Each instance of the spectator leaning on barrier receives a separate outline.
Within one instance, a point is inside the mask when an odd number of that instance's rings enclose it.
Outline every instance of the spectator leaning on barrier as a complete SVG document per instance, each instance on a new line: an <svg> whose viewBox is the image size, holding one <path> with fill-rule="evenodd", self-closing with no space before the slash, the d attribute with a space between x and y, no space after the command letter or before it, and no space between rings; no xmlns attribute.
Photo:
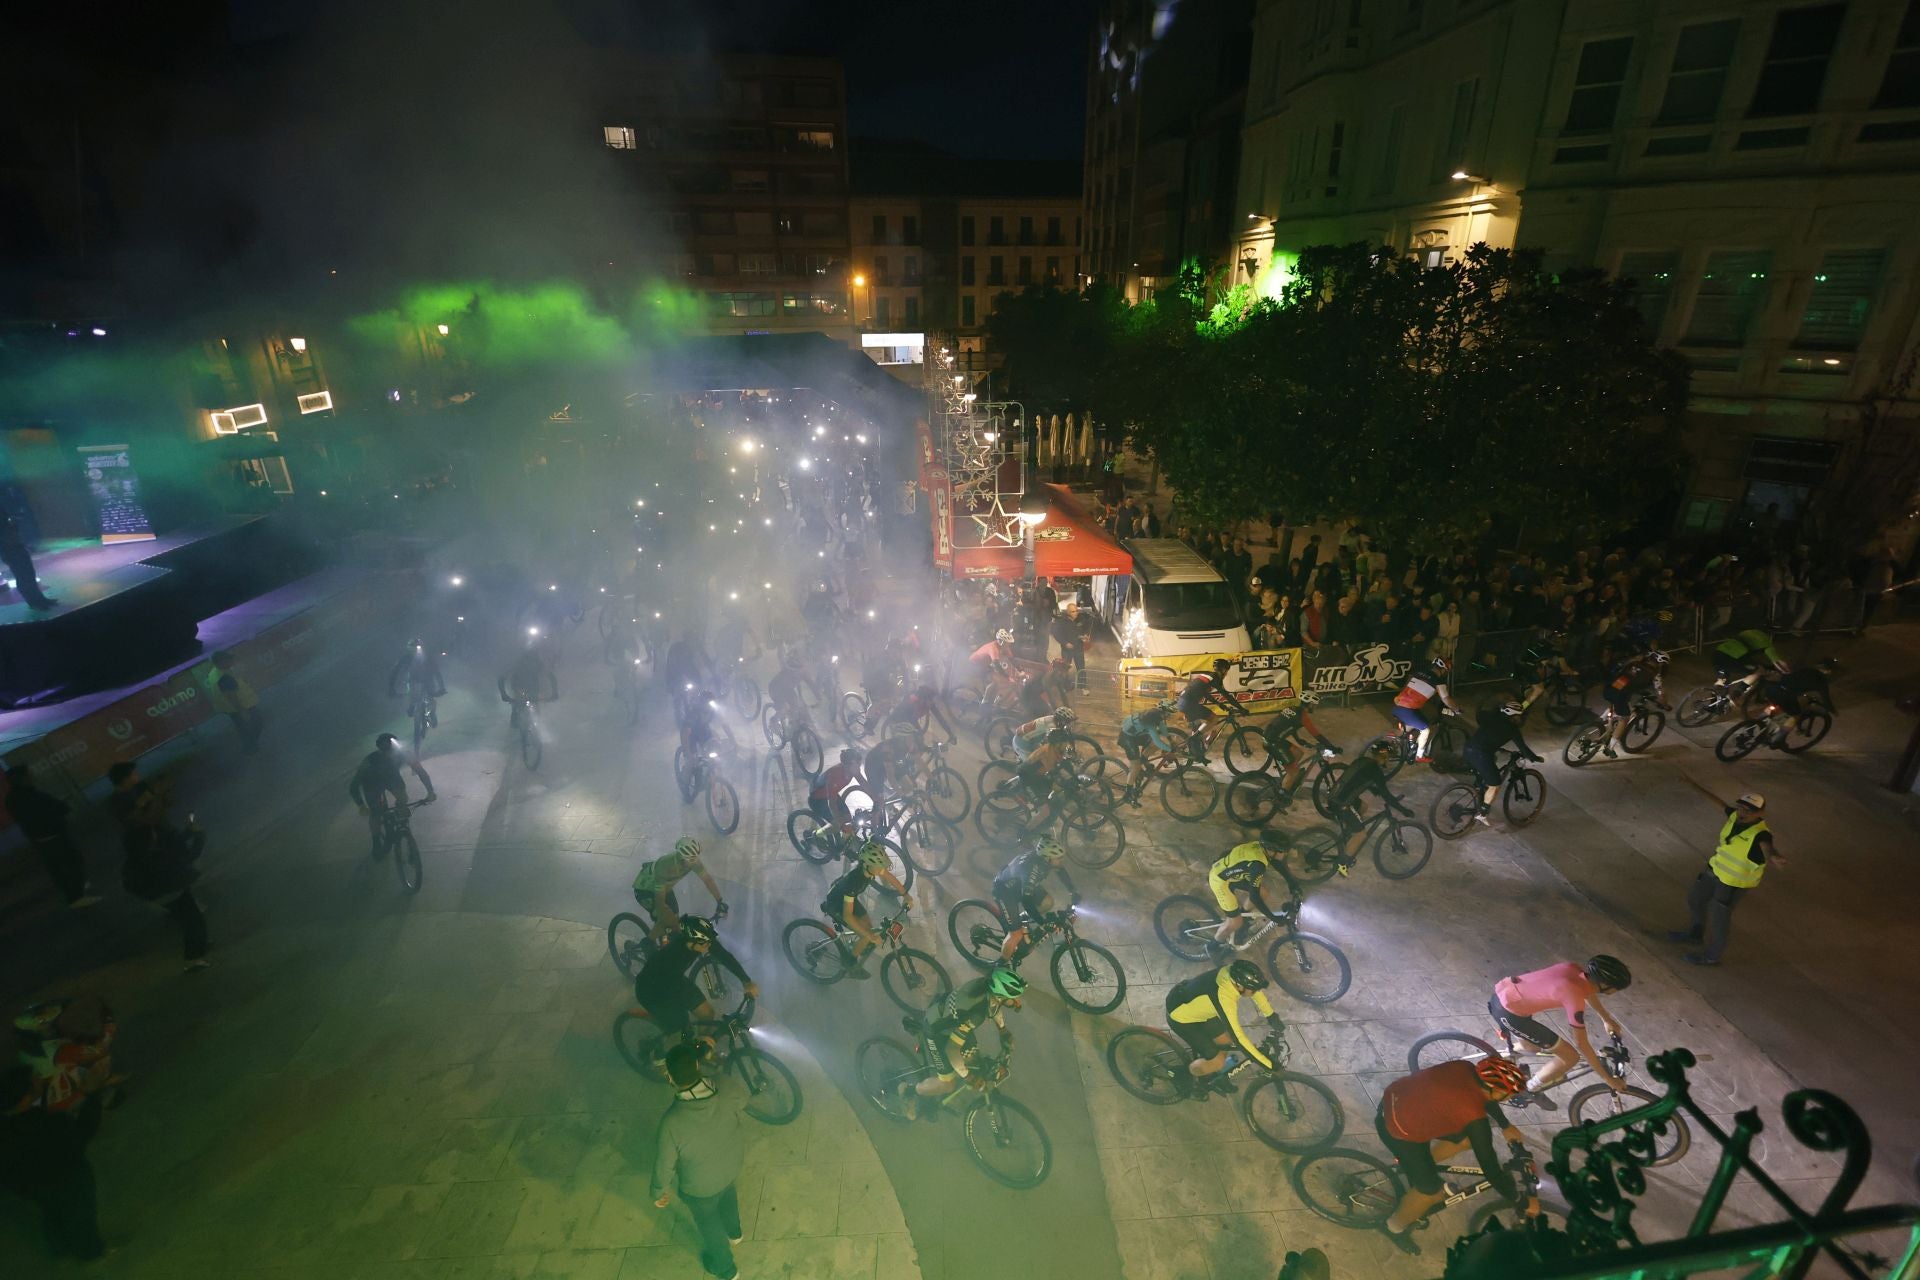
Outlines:
<svg viewBox="0 0 1920 1280"><path fill-rule="evenodd" d="M205 686L210 705L216 712L227 715L238 732L245 750L251 752L257 747L263 726L263 719L255 692L249 683L234 670L234 656L230 651L220 650L211 654L209 671L205 679Z"/></svg>

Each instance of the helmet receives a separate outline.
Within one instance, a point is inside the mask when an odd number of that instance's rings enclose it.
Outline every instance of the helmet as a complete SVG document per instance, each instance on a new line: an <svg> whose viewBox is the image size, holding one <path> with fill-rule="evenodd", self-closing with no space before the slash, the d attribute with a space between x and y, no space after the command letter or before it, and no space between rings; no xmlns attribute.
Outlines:
<svg viewBox="0 0 1920 1280"><path fill-rule="evenodd" d="M1320 700L1319 695L1311 691L1299 693L1297 704L1303 707L1310 707L1318 704Z"/></svg>
<svg viewBox="0 0 1920 1280"><path fill-rule="evenodd" d="M1515 718L1522 716L1526 710L1525 704L1511 699L1500 704L1499 711L1502 715Z"/></svg>
<svg viewBox="0 0 1920 1280"><path fill-rule="evenodd" d="M1443 657L1436 657L1431 660L1430 666L1433 671L1437 673L1444 674L1450 670L1450 665L1447 659Z"/></svg>
<svg viewBox="0 0 1920 1280"><path fill-rule="evenodd" d="M1666 666L1669 662L1669 655L1662 651L1656 650L1650 650L1647 656L1658 666Z"/></svg>
<svg viewBox="0 0 1920 1280"><path fill-rule="evenodd" d="M1260 831L1259 840L1261 848L1267 852L1283 852L1289 847L1289 839L1286 833L1276 828L1268 827Z"/></svg>
<svg viewBox="0 0 1920 1280"><path fill-rule="evenodd" d="M1014 641L1015 637L1012 631L1005 628L1001 628L995 632L995 641L1004 645L1011 645Z"/></svg>
<svg viewBox="0 0 1920 1280"><path fill-rule="evenodd" d="M675 842L673 849L673 854L684 861L698 861L702 855L702 849L699 842L690 837L684 837Z"/></svg>
<svg viewBox="0 0 1920 1280"><path fill-rule="evenodd" d="M886 870L889 865L888 853L884 845L877 841L869 840L859 847L858 856L860 867L869 872L878 872Z"/></svg>
<svg viewBox="0 0 1920 1280"><path fill-rule="evenodd" d="M390 733L380 733L375 740L375 749L384 752L397 747L398 743L397 737Z"/></svg>
<svg viewBox="0 0 1920 1280"><path fill-rule="evenodd" d="M1212 668L1215 673L1223 673L1231 669L1232 663L1229 659L1223 658L1216 658L1212 664Z"/></svg>
<svg viewBox="0 0 1920 1280"><path fill-rule="evenodd" d="M1018 999L1025 991L1027 984L1018 974L1007 968L1001 967L995 969L988 977L988 989L993 996L1007 1000Z"/></svg>
<svg viewBox="0 0 1920 1280"><path fill-rule="evenodd" d="M1069 707L1060 707L1053 712L1053 718L1056 724L1063 726L1071 723L1077 718L1076 713Z"/></svg>
<svg viewBox="0 0 1920 1280"><path fill-rule="evenodd" d="M717 938L717 931L713 923L704 917L692 916L682 916L679 923L681 931L689 940L711 942Z"/></svg>
<svg viewBox="0 0 1920 1280"><path fill-rule="evenodd" d="M1252 960L1235 960L1228 968L1229 979L1234 985L1244 991L1257 991L1265 989L1268 985L1268 977Z"/></svg>
<svg viewBox="0 0 1920 1280"><path fill-rule="evenodd" d="M1477 1063L1474 1068L1482 1083L1490 1087L1512 1093L1522 1093L1526 1091L1529 1079L1528 1072L1510 1059L1497 1055L1490 1055Z"/></svg>
<svg viewBox="0 0 1920 1280"><path fill-rule="evenodd" d="M1043 835L1036 841L1033 851L1049 861L1056 862L1061 861L1066 855L1066 850L1059 840L1051 835Z"/></svg>
<svg viewBox="0 0 1920 1280"><path fill-rule="evenodd" d="M838 762L849 769L858 767L862 759L861 753L858 749L848 748L841 751Z"/></svg>
<svg viewBox="0 0 1920 1280"><path fill-rule="evenodd" d="M18 1030L37 1033L44 1031L56 1021L67 1006L66 999L54 999L27 1006L14 1020L13 1025Z"/></svg>
<svg viewBox="0 0 1920 1280"><path fill-rule="evenodd" d="M1611 955L1600 954L1592 957L1585 967L1585 973L1596 985L1614 991L1623 990L1630 986L1632 979L1631 972L1625 963Z"/></svg>

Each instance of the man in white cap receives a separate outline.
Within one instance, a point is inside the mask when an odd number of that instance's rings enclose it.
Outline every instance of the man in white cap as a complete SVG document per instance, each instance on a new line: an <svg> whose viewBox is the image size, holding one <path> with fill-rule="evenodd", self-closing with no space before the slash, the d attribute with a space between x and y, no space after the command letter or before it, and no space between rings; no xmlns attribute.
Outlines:
<svg viewBox="0 0 1920 1280"><path fill-rule="evenodd" d="M1671 942L1705 944L1701 950L1687 952L1683 958L1696 965L1718 965L1728 942L1733 909L1745 894L1758 885L1768 865L1784 867L1787 861L1776 850L1770 830L1764 818L1765 797L1757 793L1745 793L1726 812L1727 816L1708 864L1690 888L1686 898L1692 921L1689 928L1668 933Z"/></svg>

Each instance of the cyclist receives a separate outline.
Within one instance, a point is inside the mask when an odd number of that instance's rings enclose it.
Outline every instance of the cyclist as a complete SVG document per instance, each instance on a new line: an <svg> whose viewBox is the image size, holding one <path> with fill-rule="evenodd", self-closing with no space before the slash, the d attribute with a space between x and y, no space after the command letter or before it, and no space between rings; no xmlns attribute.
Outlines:
<svg viewBox="0 0 1920 1280"><path fill-rule="evenodd" d="M812 814L837 836L844 836L851 831L851 813L845 801L846 794L863 783L861 772L862 756L858 750L850 748L841 751L837 763L822 772L809 792L808 805Z"/></svg>
<svg viewBox="0 0 1920 1280"><path fill-rule="evenodd" d="M405 689L408 716L412 717L421 701L444 697L447 691L436 655L426 646L423 638L416 637L408 641L401 656L390 673L388 683L389 697L396 697ZM437 714L429 704L428 727L437 727Z"/></svg>
<svg viewBox="0 0 1920 1280"><path fill-rule="evenodd" d="M1168 720L1178 706L1173 700L1163 699L1152 707L1127 715L1121 723L1118 743L1130 761L1129 774L1121 797L1135 808L1140 807L1139 799L1149 767L1149 749L1170 754L1175 748L1165 735Z"/></svg>
<svg viewBox="0 0 1920 1280"><path fill-rule="evenodd" d="M1192 732L1188 740L1188 751L1194 760L1205 763L1206 749L1214 728L1213 718L1208 712L1209 705L1219 706L1230 714L1237 714L1243 709L1240 703L1225 687L1226 678L1232 667L1231 660L1220 658L1213 661L1210 672L1193 671L1175 701L1177 708L1183 713Z"/></svg>
<svg viewBox="0 0 1920 1280"><path fill-rule="evenodd" d="M1533 751L1522 735L1521 726L1526 710L1525 704L1509 699L1494 709L1482 709L1478 714L1478 726L1466 741L1463 756L1475 779L1483 787L1474 820L1489 826L1488 816L1502 780L1502 774L1495 764L1493 753L1510 745L1525 759L1538 763L1543 758Z"/></svg>
<svg viewBox="0 0 1920 1280"><path fill-rule="evenodd" d="M1525 1157L1524 1138L1498 1105L1526 1088L1526 1070L1508 1059L1494 1054L1475 1063L1460 1058L1417 1071L1388 1085L1376 1114L1376 1131L1390 1153L1397 1159L1409 1188L1381 1230L1398 1248L1412 1255L1420 1252L1407 1233L1446 1193L1436 1161L1449 1158L1470 1145L1491 1188L1511 1203L1521 1206L1520 1188L1512 1174L1494 1155L1491 1129L1498 1123L1513 1155ZM1524 1203L1528 1215L1538 1214L1538 1198L1529 1197Z"/></svg>
<svg viewBox="0 0 1920 1280"><path fill-rule="evenodd" d="M1416 732L1415 762L1429 762L1428 747L1435 716L1440 713L1458 714L1458 707L1452 702L1448 681L1450 669L1446 658L1435 657L1427 664L1412 671L1404 686L1395 697L1392 713L1397 721Z"/></svg>
<svg viewBox="0 0 1920 1280"><path fill-rule="evenodd" d="M699 639L692 632L682 631L669 646L659 668L659 673L670 691L677 721L684 722L693 704L705 705L711 695L694 696L694 686L706 680L713 670L713 665Z"/></svg>
<svg viewBox="0 0 1920 1280"><path fill-rule="evenodd" d="M901 898L903 909L911 909L912 899L891 869L885 847L880 842L869 840L859 848L853 867L836 880L821 903L821 909L833 924L852 930L858 942L845 954L849 964L849 975L863 980L871 975L863 963L864 955L880 944L881 939L871 926L870 919L859 898L877 880Z"/></svg>
<svg viewBox="0 0 1920 1280"><path fill-rule="evenodd" d="M505 675L498 679L499 690L502 701L511 704L558 700L557 675L547 662L538 645L530 645L524 649Z"/></svg>
<svg viewBox="0 0 1920 1280"><path fill-rule="evenodd" d="M1604 751L1609 758L1617 758L1615 744L1623 740L1632 716L1632 703L1645 690L1650 687L1659 706L1666 708L1661 675L1668 662L1667 654L1656 650L1632 656L1615 665L1602 689L1603 696L1615 716Z"/></svg>
<svg viewBox="0 0 1920 1280"><path fill-rule="evenodd" d="M1389 807L1403 814L1410 813L1400 803L1398 797L1388 789L1383 764L1392 754L1392 743L1384 738L1370 742L1365 752L1341 773L1329 799L1329 809L1340 826L1343 837L1359 829L1363 825L1357 811L1357 805L1364 792L1372 792Z"/></svg>
<svg viewBox="0 0 1920 1280"><path fill-rule="evenodd" d="M644 963L634 978L635 1014L649 1016L661 1029L661 1052L677 1039L686 1039L692 1021L714 1021L716 1014L710 1002L688 974L703 957L719 964L741 982L746 997L757 998L758 988L740 962L718 941L715 923L701 916L680 916L674 937L659 947Z"/></svg>
<svg viewBox="0 0 1920 1280"><path fill-rule="evenodd" d="M1026 954L1030 926L1052 909L1053 901L1046 888L1050 876L1057 875L1074 903L1079 902L1079 895L1063 864L1067 852L1059 840L1050 834L1040 836L1031 850L1018 855L995 876L991 884L991 894L1000 911L1007 928L1002 950L1002 963L1015 967Z"/></svg>
<svg viewBox="0 0 1920 1280"><path fill-rule="evenodd" d="M681 837L668 854L643 864L633 882L633 895L651 923L650 933L656 943L662 941L680 922L678 903L673 887L689 873L696 874L715 901L715 918L724 917L729 909L720 888L704 864L701 844L690 837Z"/></svg>
<svg viewBox="0 0 1920 1280"><path fill-rule="evenodd" d="M1299 742L1302 731L1312 735L1319 750L1337 750L1336 746L1319 730L1308 711L1319 702L1319 695L1310 691L1300 694L1295 705L1283 707L1263 726L1262 736L1268 750L1282 765L1282 789L1289 794L1293 791L1300 772L1312 757Z"/></svg>
<svg viewBox="0 0 1920 1280"><path fill-rule="evenodd" d="M1784 744L1788 730L1802 714L1812 709L1810 702L1830 711L1833 705L1830 688L1830 678L1838 669L1837 660L1823 657L1810 667L1802 668L1762 682L1763 694L1779 708L1781 714L1776 716L1773 743L1776 747Z"/></svg>
<svg viewBox="0 0 1920 1280"><path fill-rule="evenodd" d="M1584 966L1573 962L1556 963L1539 970L1500 979L1488 1002L1488 1011L1498 1027L1554 1058L1534 1073L1525 1090L1536 1096L1560 1081L1575 1064L1576 1054L1585 1059L1597 1078L1618 1093L1626 1086L1607 1069L1589 1041L1584 1012L1590 1005L1609 1034L1617 1037L1622 1030L1598 998L1626 989L1633 979L1627 966L1617 958L1605 954L1592 956ZM1535 1017L1557 1006L1565 1012L1574 1039L1571 1045ZM1555 1103L1540 1096L1537 1104L1551 1109ZM1528 1098L1517 1098L1514 1105L1528 1105Z"/></svg>
<svg viewBox="0 0 1920 1280"><path fill-rule="evenodd" d="M1016 760L1031 764L1038 770L1049 771L1062 755L1060 744L1068 735L1068 729L1077 717L1070 708L1063 707L1045 713L1020 725L1013 731L1012 745Z"/></svg>
<svg viewBox="0 0 1920 1280"><path fill-rule="evenodd" d="M1717 683L1724 686L1729 682L1750 684L1760 675L1762 658L1783 675L1790 669L1776 648L1774 636L1757 629L1746 629L1723 641L1716 647L1713 660Z"/></svg>
<svg viewBox="0 0 1920 1280"><path fill-rule="evenodd" d="M1248 1036L1239 1019L1239 1000L1249 997L1277 1034L1283 1027L1264 990L1269 983L1266 974L1252 961L1241 959L1176 984L1166 994L1165 1009L1170 1028L1196 1054L1188 1067L1198 1094L1212 1087L1224 1093L1235 1092L1235 1086L1225 1073L1230 1068L1229 1049L1235 1043L1245 1054L1270 1070L1274 1064Z"/></svg>
<svg viewBox="0 0 1920 1280"><path fill-rule="evenodd" d="M941 713L938 704L938 690L930 684L921 684L905 696L890 710L884 723L884 733L890 736L910 730L923 738L933 723L937 723L951 742L957 738L957 734Z"/></svg>
<svg viewBox="0 0 1920 1280"><path fill-rule="evenodd" d="M776 713L791 733L793 728L808 721L802 689L804 664L802 656L796 651L786 656L779 669L768 681L767 696Z"/></svg>
<svg viewBox="0 0 1920 1280"><path fill-rule="evenodd" d="M1238 947L1247 924L1242 905L1242 895L1269 920L1286 932L1293 924L1291 903L1300 897L1300 888L1282 861L1275 861L1272 855L1284 855L1290 844L1285 833L1272 827L1263 829L1257 839L1235 846L1210 866L1207 884L1223 918L1209 949L1219 960ZM1260 884L1267 871L1277 872L1289 889L1289 906L1279 915L1265 902Z"/></svg>
<svg viewBox="0 0 1920 1280"><path fill-rule="evenodd" d="M801 605L800 611L810 636L816 639L822 638L833 631L838 612L834 603L829 583L823 580L817 581Z"/></svg>
<svg viewBox="0 0 1920 1280"><path fill-rule="evenodd" d="M711 691L701 690L689 696L686 701L680 727L681 745L688 759L704 754L713 741L714 714L718 704Z"/></svg>
<svg viewBox="0 0 1920 1280"><path fill-rule="evenodd" d="M393 733L381 733L376 737L373 751L363 758L349 782L349 795L359 812L368 817L372 845L371 856L377 860L385 855L383 816L388 803L403 805L408 803L406 784L401 772L403 767L410 770L425 788L425 800L431 802L437 798L431 779L416 757L408 756Z"/></svg>
<svg viewBox="0 0 1920 1280"><path fill-rule="evenodd" d="M976 1084L971 1068L979 1050L977 1035L980 1024L991 1017L1000 1034L1003 1062L1011 1056L1015 1038L1004 1017L1007 1006L1017 1010L1027 983L1008 968L1001 966L988 975L971 980L933 1001L916 1024L921 1051L930 1073L917 1082L899 1086L903 1095L910 1089L915 1096L915 1119L935 1117L939 1100L952 1094L962 1080Z"/></svg>
<svg viewBox="0 0 1920 1280"><path fill-rule="evenodd" d="M995 632L994 638L973 651L969 659L983 682L999 674L1004 674L1009 663L1013 660L1015 636L1010 629L1002 627Z"/></svg>

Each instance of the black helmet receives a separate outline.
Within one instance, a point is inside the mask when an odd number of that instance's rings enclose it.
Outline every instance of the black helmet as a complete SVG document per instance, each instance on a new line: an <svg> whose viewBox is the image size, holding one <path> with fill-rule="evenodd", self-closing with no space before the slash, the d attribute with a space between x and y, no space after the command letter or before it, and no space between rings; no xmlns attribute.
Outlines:
<svg viewBox="0 0 1920 1280"><path fill-rule="evenodd" d="M1268 827L1260 831L1259 840L1261 848L1267 852L1283 852L1289 847L1289 840L1286 833L1276 828Z"/></svg>
<svg viewBox="0 0 1920 1280"><path fill-rule="evenodd" d="M390 733L380 733L375 740L375 746L376 750L384 752L392 749L398 746L398 740L396 736Z"/></svg>
<svg viewBox="0 0 1920 1280"><path fill-rule="evenodd" d="M696 941L713 942L717 937L717 931L713 923L707 918L689 915L680 917L679 923L681 932L690 940Z"/></svg>
<svg viewBox="0 0 1920 1280"><path fill-rule="evenodd" d="M1632 976L1627 965L1615 956L1600 954L1592 957L1585 967L1586 976L1599 987L1613 991L1623 990L1631 986Z"/></svg>
<svg viewBox="0 0 1920 1280"><path fill-rule="evenodd" d="M1216 658L1212 664L1212 669L1217 673L1223 673L1232 668L1232 663L1229 659L1223 658Z"/></svg>
<svg viewBox="0 0 1920 1280"><path fill-rule="evenodd" d="M1249 960L1235 960L1228 968L1229 979L1236 987L1249 992L1263 990L1268 986L1268 978L1258 965Z"/></svg>
<svg viewBox="0 0 1920 1280"><path fill-rule="evenodd" d="M849 768L855 768L860 765L862 758L860 751L852 748L843 749L839 756L839 761L842 766Z"/></svg>

